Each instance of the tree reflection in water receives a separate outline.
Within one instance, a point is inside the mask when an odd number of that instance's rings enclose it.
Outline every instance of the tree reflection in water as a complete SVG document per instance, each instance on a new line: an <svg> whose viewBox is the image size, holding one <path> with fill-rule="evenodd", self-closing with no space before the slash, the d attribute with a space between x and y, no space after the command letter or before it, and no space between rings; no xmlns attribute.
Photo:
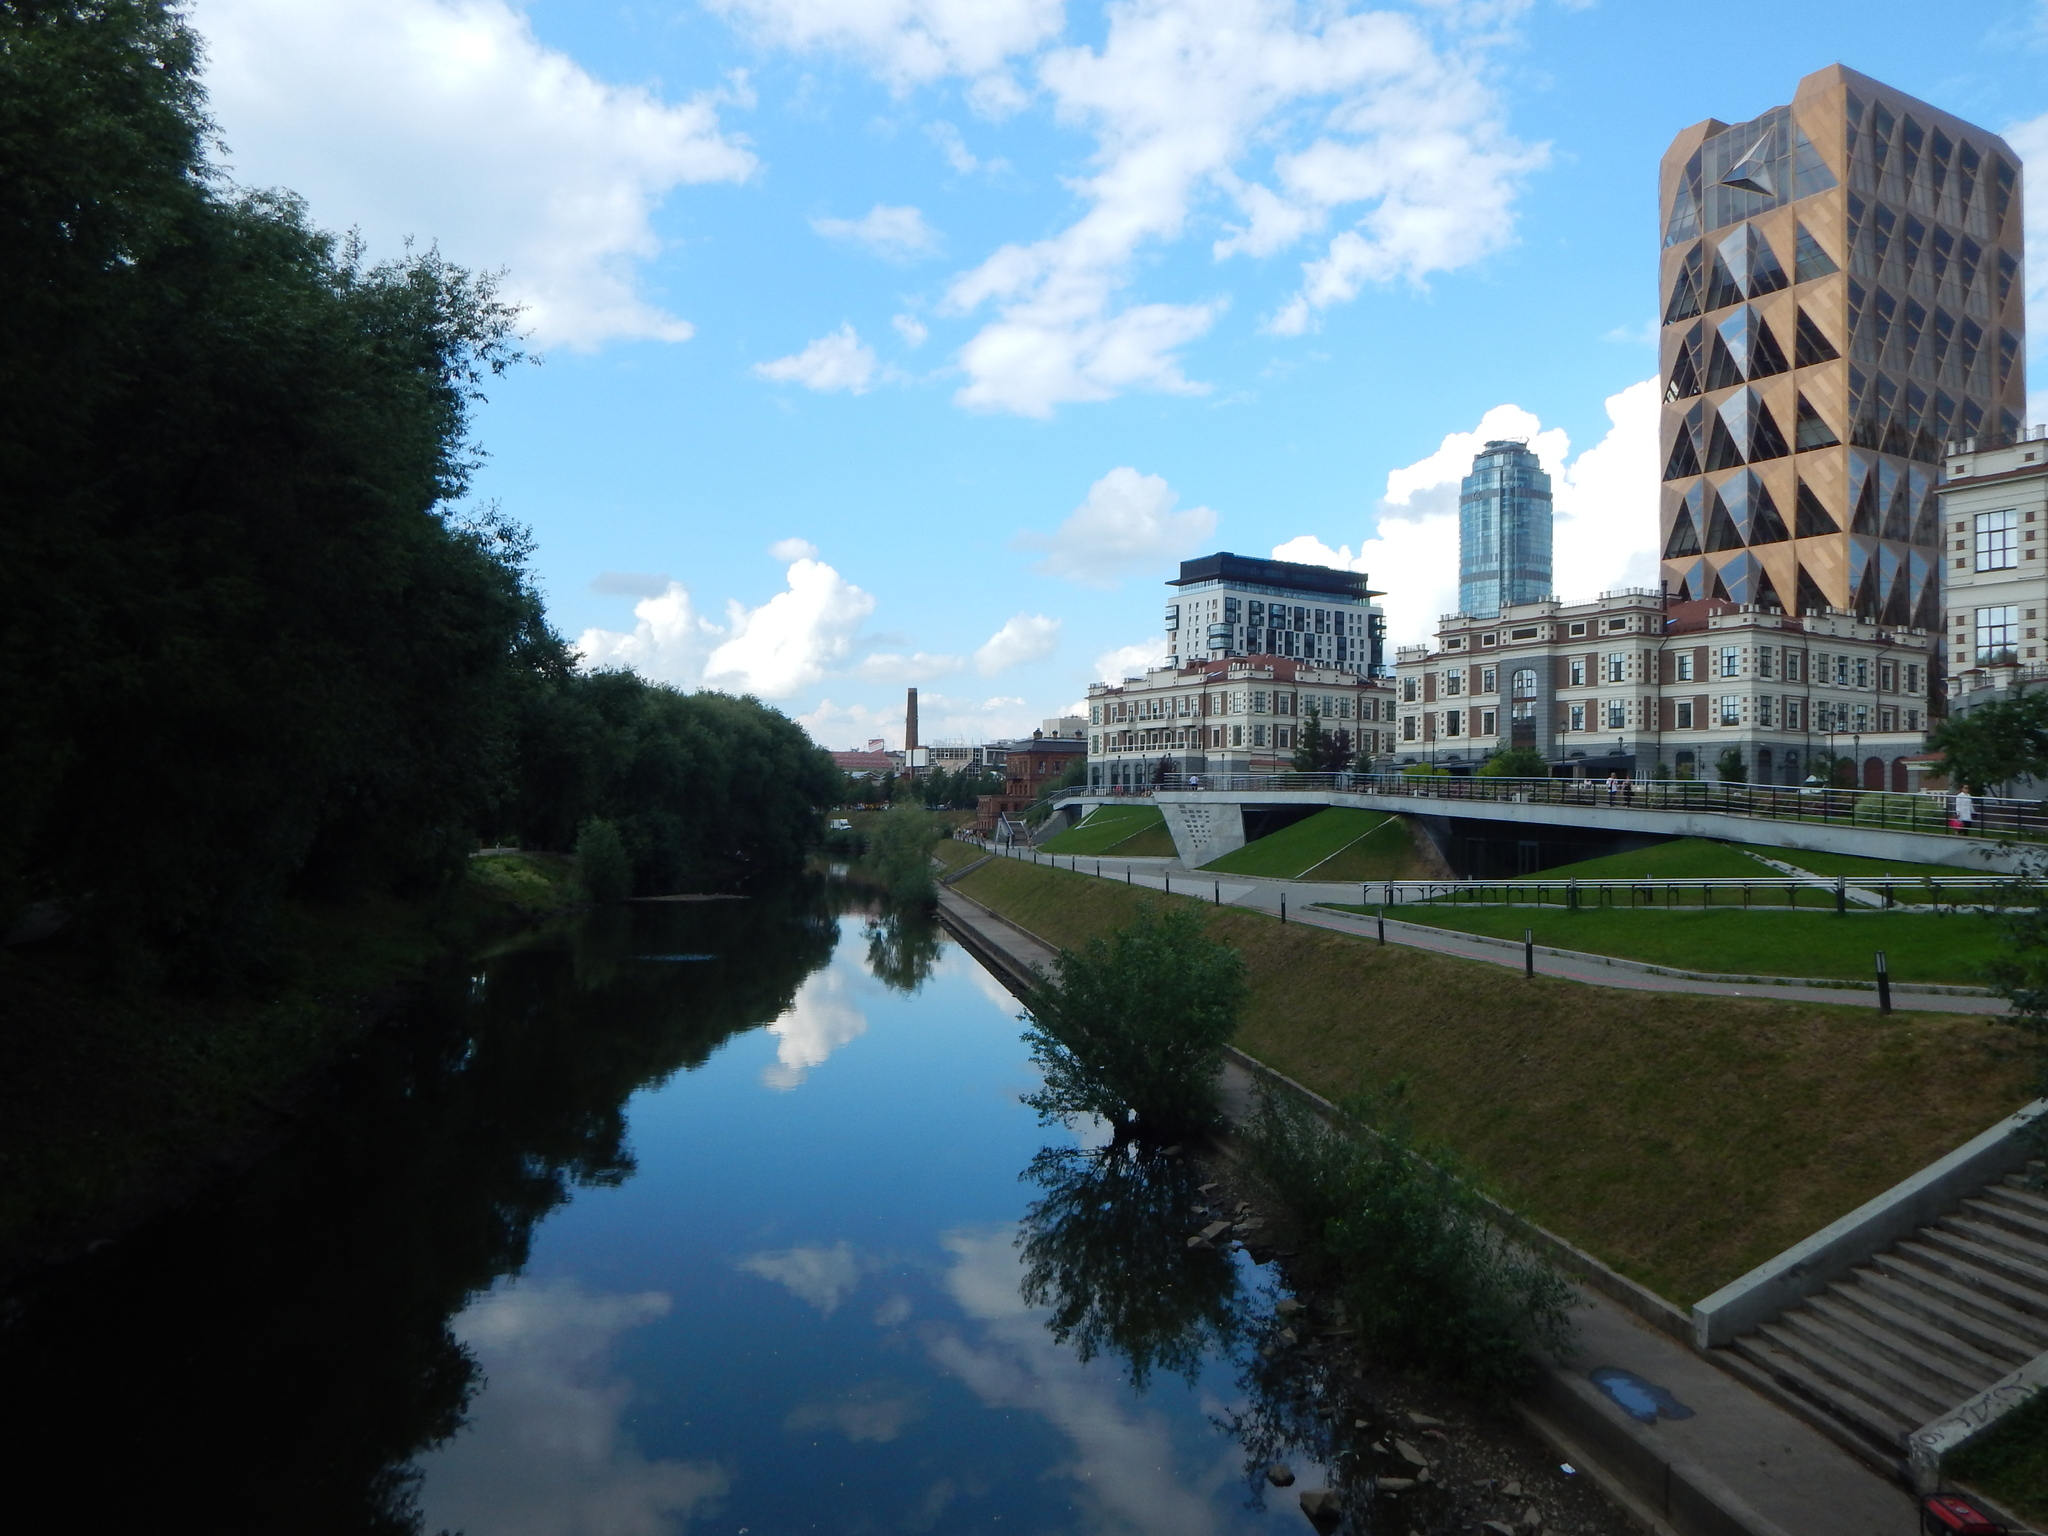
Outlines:
<svg viewBox="0 0 2048 1536"><path fill-rule="evenodd" d="M632 1171L623 1106L636 1090L705 1061L728 1037L784 1014L805 977L831 959L841 896L811 885L743 901L621 909L539 937L468 975L449 973L429 984L404 1016L369 1036L305 1112L291 1145L98 1260L46 1275L3 1300L0 1369L15 1403L30 1406L0 1457L17 1522L25 1529L406 1534L419 1528L411 1459L457 1430L477 1380L475 1363L450 1333L449 1320L476 1295L524 1265L536 1223L578 1187L618 1182Z"/></svg>
<svg viewBox="0 0 2048 1536"><path fill-rule="evenodd" d="M1105 1352L1122 1358L1133 1386L1141 1389L1158 1370L1194 1379L1209 1352L1228 1354L1245 1323L1235 1268L1227 1251L1188 1248L1188 1233L1198 1222L1200 1167L1183 1158L1125 1143L1098 1149L1044 1149L1022 1175L1046 1191L1024 1214L1017 1241L1024 1258L1023 1296L1028 1305L1050 1307L1048 1326L1058 1343L1072 1345L1083 1362Z"/></svg>
<svg viewBox="0 0 2048 1536"><path fill-rule="evenodd" d="M913 994L930 976L942 948L943 934L935 913L921 902L893 903L868 914L864 936L867 942L867 963L872 974L893 990Z"/></svg>

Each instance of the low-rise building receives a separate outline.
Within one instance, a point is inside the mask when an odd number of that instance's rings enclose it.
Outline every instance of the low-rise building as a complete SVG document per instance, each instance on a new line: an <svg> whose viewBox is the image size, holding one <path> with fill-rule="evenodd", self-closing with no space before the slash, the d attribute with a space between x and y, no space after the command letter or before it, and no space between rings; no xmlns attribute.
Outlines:
<svg viewBox="0 0 2048 1536"><path fill-rule="evenodd" d="M1077 737L1047 737L1041 729L1028 740L1007 743L1003 752L1004 790L1000 793L977 798L976 828L984 834L992 833L1000 817L1018 815L1044 796L1077 763L1086 759L1087 740Z"/></svg>
<svg viewBox="0 0 2048 1536"><path fill-rule="evenodd" d="M1921 629L1892 629L1836 610L1796 616L1725 601L1676 601L1655 590L1630 589L1576 605L1554 600L1510 606L1497 617L1447 616L1433 645L1400 648L1395 667L1399 696L1395 761L1468 769L1501 748L1532 747L1556 774L1715 778L1724 762L1738 764L1752 783L1795 784L1842 759L1854 761L1856 783L1870 789L1909 789L1906 759L1923 750L1932 639Z"/></svg>
<svg viewBox="0 0 2048 1536"><path fill-rule="evenodd" d="M1367 677L1347 667L1310 665L1281 657L1263 656L1154 669L1116 684L1098 683L1089 687L1088 750L1090 788L1148 789L1163 775L1223 776L1277 772L1291 768L1301 729L1313 711L1327 738L1344 731L1352 744L1350 756L1384 754L1394 743L1394 687L1390 680Z"/></svg>
<svg viewBox="0 0 2048 1536"><path fill-rule="evenodd" d="M1951 711L1966 712L2022 686L2039 686L2048 676L2048 552L2048 427L2036 426L2017 434L1971 438L1949 443L1938 493L1941 519L1947 700Z"/></svg>

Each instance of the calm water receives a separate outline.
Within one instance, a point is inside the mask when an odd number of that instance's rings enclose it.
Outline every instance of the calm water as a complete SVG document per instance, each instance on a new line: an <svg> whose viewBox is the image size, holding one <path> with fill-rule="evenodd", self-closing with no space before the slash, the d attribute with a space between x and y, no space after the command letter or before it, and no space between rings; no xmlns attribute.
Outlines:
<svg viewBox="0 0 2048 1536"><path fill-rule="evenodd" d="M1289 1428L1306 1400L1251 1348L1268 1307L1267 1276L1241 1255L1187 1252L1199 1174L1177 1159L1108 1157L1040 1124L1016 1100L1033 1082L1011 997L929 926L870 922L822 887L781 899L632 908L510 951L444 983L368 1045L282 1153L189 1211L12 1301L1 1360L10 1403L35 1410L9 1443L14 1509L44 1506L73 1530L466 1531L472 1536L915 1531L1215 1533L1308 1528L1290 1490L1258 1504L1246 1467L1291 1450L1304 1488L1322 1482Z"/></svg>

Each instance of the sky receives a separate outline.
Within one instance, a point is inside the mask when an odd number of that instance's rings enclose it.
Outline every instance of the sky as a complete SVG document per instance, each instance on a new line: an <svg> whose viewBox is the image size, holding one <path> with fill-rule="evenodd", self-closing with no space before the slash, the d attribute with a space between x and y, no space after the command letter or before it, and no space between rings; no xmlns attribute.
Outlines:
<svg viewBox="0 0 2048 1536"><path fill-rule="evenodd" d="M587 666L626 665L679 686L753 694L798 719L828 748L902 741L904 687L918 686L925 744L1019 735L1164 654L1163 608L1178 561L1219 549L1362 569L1382 591L1394 641L1414 643L1456 602L1456 484L1487 437L1528 437L1554 478L1557 591L1569 600L1656 581L1656 166L1676 132L1710 115L1733 123L1790 100L1799 76L1838 61L2048 155L2048 0L1997 0L1956 11L1884 0L1675 7L1664 0L1429 0L1379 7L1258 0L535 0L192 0L225 167L241 184L292 188L324 227L360 230L374 260L414 242L501 278L539 362L493 382L475 426L489 458L473 489L536 535L535 578ZM2048 188L2029 217L2029 304L2048 292Z"/></svg>

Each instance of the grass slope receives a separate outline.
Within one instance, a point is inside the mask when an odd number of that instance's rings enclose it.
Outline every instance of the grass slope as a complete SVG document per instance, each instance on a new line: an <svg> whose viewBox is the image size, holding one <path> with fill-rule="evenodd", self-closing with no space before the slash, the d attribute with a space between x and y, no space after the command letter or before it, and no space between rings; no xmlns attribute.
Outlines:
<svg viewBox="0 0 2048 1536"><path fill-rule="evenodd" d="M1888 873L1904 877L1982 872L1972 869L1731 843L1699 838L1683 838L1632 852L1604 856L1543 870L1535 877L1545 880L1755 878L1778 878L1782 873L1758 861L1751 853L1783 862L1818 875L1844 874L1852 878L1878 878Z"/></svg>
<svg viewBox="0 0 2048 1536"><path fill-rule="evenodd" d="M1208 871L1275 878L1297 878L1312 870L1316 879L1402 878L1415 858L1405 823L1382 812L1332 807L1238 849L1202 867Z"/></svg>
<svg viewBox="0 0 2048 1536"><path fill-rule="evenodd" d="M1975 915L1853 911L1845 917L1826 912L1581 909L1575 912L1556 907L1427 905L1404 905L1389 911L1403 920L1463 932L1518 939L1531 928L1539 944L1699 971L1739 974L1870 979L1876 950L1886 952L1891 976L1898 981L1982 985L1981 968L1999 952L1999 932L1991 920ZM1374 912L1379 908L1346 904L1344 910Z"/></svg>
<svg viewBox="0 0 2048 1536"><path fill-rule="evenodd" d="M1332 1098L1406 1079L1421 1132L1457 1149L1533 1216L1679 1304L1694 1301L1963 1142L2026 1100L2031 1067L2015 1031L1979 1019L1914 1013L1881 1018L1871 1008L1643 993L1588 986L1366 941L1233 908L1202 908L1211 933L1240 949L1248 962L1253 995L1238 1043L1254 1055ZM1055 944L1073 946L1130 920L1141 900L1179 900L1045 867L1001 860L964 877L959 888Z"/></svg>
<svg viewBox="0 0 2048 1536"><path fill-rule="evenodd" d="M1135 856L1171 855L1174 850L1160 810L1151 805L1098 806L1075 827L1052 838L1040 846L1043 851L1063 855L1103 856L1114 852Z"/></svg>

